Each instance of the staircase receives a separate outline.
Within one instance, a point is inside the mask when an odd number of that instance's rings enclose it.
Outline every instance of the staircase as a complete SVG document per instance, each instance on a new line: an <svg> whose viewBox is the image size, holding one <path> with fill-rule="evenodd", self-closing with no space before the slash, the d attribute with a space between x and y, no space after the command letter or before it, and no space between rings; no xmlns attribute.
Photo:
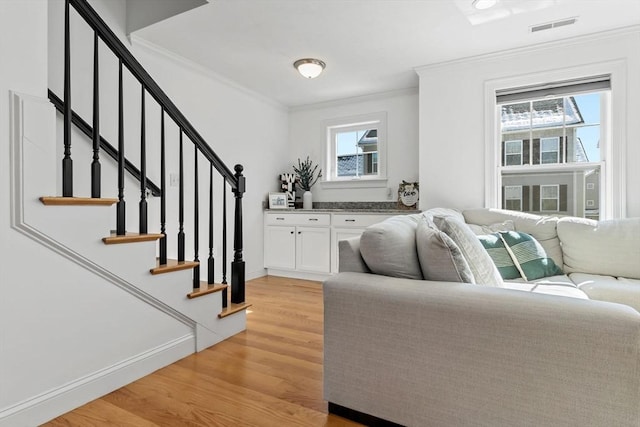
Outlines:
<svg viewBox="0 0 640 427"><path fill-rule="evenodd" d="M13 152L16 181L14 185L14 227L25 234L180 322L192 330L193 351L200 351L246 329L245 279L242 243L242 197L245 190L243 167L237 164L233 172L228 168L117 37L85 0L65 0L65 63L63 100L50 91L50 102L18 94L12 94L14 118ZM91 125L72 109L71 88L73 83L70 64L72 56L69 23L71 13L77 13L94 32L93 116ZM119 61L118 111L118 144L111 145L101 133L100 121L99 50L106 46ZM123 73L134 77L140 86L140 141L132 142L125 137ZM153 149L161 153L160 163L149 169L147 162L148 143L146 138L148 121L147 102L159 108L160 141ZM167 184L166 152L169 146L179 149L178 199L170 200ZM231 284L227 284L227 192L233 193L233 260L231 264ZM128 231L127 217L130 213L124 197L133 193L124 189L127 179L137 181L137 232ZM91 193L80 197L73 192L74 170L78 165L90 171ZM56 155L56 122L62 122L64 154L61 165L61 196L50 196L58 192L55 179L60 160ZM75 145L92 143L92 157L79 159L71 154L72 138ZM201 233L209 241L207 261L202 264L199 257ZM167 205L178 211L178 222L175 230L171 230L167 216ZM170 126L179 130L179 141L169 141L164 131ZM185 218L185 191L192 191L190 211L192 218ZM150 208L158 208L159 223L149 224ZM137 150L137 166L125 156L125 151ZM186 258L186 241L193 242L193 260ZM154 184L148 175L151 168L160 178L159 185ZM103 189L117 190L117 197L102 197ZM185 173L192 173L192 189L185 188ZM110 169L118 182L102 182ZM185 161L185 151L192 149L192 162ZM114 160L106 163L100 156L106 152ZM207 226L201 227L200 216L208 216ZM215 198L214 181L221 190ZM198 163L207 165L200 174ZM213 256L220 245L219 257Z"/></svg>

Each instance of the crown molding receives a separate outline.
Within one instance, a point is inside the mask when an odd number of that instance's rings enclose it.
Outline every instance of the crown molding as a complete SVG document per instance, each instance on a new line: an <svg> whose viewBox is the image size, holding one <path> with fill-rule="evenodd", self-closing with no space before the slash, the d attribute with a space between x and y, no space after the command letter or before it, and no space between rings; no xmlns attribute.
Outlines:
<svg viewBox="0 0 640 427"><path fill-rule="evenodd" d="M288 107L244 86L243 86L232 80L222 76L209 68L158 45L140 37L135 34L130 34L129 39L131 44L144 49L149 52L159 55L179 65L213 80L230 87L272 107L284 111L288 111Z"/></svg>
<svg viewBox="0 0 640 427"><path fill-rule="evenodd" d="M423 72L450 67L456 65L482 62L544 51L548 49L586 43L604 39L617 37L634 34L640 34L640 25L633 25L626 27L578 36L565 38L560 40L543 42L523 47L503 50L484 54L465 57L452 60L415 67L414 71L419 75Z"/></svg>
<svg viewBox="0 0 640 427"><path fill-rule="evenodd" d="M294 112L319 109L336 107L361 102L367 102L390 98L402 96L418 95L418 86L412 87L364 95L333 100L310 104L295 106L289 108L289 112Z"/></svg>

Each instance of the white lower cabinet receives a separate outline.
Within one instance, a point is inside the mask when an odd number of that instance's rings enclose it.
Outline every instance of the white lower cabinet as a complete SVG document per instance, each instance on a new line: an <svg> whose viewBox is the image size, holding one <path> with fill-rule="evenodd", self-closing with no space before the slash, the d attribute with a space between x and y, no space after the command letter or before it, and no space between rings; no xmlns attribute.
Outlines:
<svg viewBox="0 0 640 427"><path fill-rule="evenodd" d="M297 227L296 244L296 269L300 271L304 271L320 273L330 273L330 231L328 227L321 228L319 227L305 227L301 226Z"/></svg>
<svg viewBox="0 0 640 427"><path fill-rule="evenodd" d="M282 212L266 211L264 218L264 267L268 269L268 274L283 276L314 279L318 280L331 274L339 272L338 243L341 240L360 236L367 226L380 222L396 214L376 214L340 212L309 213L309 211L297 213L293 211Z"/></svg>

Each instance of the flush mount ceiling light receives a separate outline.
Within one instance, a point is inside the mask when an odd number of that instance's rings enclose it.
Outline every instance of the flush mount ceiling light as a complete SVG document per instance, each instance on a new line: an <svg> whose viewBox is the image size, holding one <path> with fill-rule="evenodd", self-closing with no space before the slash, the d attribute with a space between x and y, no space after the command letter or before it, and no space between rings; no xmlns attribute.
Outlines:
<svg viewBox="0 0 640 427"><path fill-rule="evenodd" d="M314 78L319 76L324 69L326 65L323 61L317 59L309 58L303 58L305 59L300 59L294 62L293 66L297 69L300 74L306 78Z"/></svg>
<svg viewBox="0 0 640 427"><path fill-rule="evenodd" d="M473 0L472 4L475 9L482 10L488 9L496 5L497 4L497 0Z"/></svg>

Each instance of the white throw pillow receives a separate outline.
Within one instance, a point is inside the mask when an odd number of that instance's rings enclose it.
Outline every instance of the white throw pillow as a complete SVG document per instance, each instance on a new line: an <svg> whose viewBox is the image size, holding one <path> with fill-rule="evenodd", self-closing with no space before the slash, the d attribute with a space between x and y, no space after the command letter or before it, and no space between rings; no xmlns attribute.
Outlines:
<svg viewBox="0 0 640 427"><path fill-rule="evenodd" d="M434 221L440 230L446 233L457 245L460 249L469 265L477 284L498 287L502 287L503 281L501 276L491 258L480 242L477 237L466 224L452 217L435 217Z"/></svg>
<svg viewBox="0 0 640 427"><path fill-rule="evenodd" d="M380 223L368 227L363 233L360 240L360 251L364 260L371 271L376 274L402 278L423 279L416 248L416 230L419 216L409 215L405 216L399 215L388 219Z"/></svg>

